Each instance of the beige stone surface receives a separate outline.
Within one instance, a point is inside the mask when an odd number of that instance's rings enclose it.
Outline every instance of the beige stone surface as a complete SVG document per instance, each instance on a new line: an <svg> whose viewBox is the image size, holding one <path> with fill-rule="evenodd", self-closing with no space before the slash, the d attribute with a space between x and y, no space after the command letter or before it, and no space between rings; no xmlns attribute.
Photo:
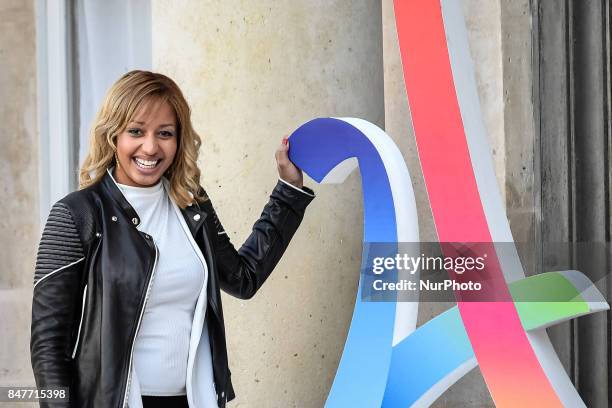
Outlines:
<svg viewBox="0 0 612 408"><path fill-rule="evenodd" d="M534 150L537 142L535 124L533 98L532 22L530 0L502 1L502 25L504 106L505 115L504 132L506 148L506 206L511 228L515 241L524 244L518 247L526 274L536 273L538 261L534 258L533 243L538 241L536 226L539 222L536 212L536 197L539 193L539 187L534 184L539 170L534 159Z"/></svg>
<svg viewBox="0 0 612 408"><path fill-rule="evenodd" d="M265 203L277 177L273 154L282 137L306 121L321 116L351 116L363 118L384 126L381 15L380 3L367 0L184 2L155 0L153 4L153 42L154 68L176 79L192 105L194 124L205 140L200 161L204 183L235 246L242 244ZM307 210L306 217L284 257L260 292L251 301L240 301L224 296L230 364L237 397L234 407L322 407L331 384L344 343L354 304L359 272L362 228L361 188L358 174L354 174L342 185L315 186L309 179L305 184L316 189L317 197Z"/></svg>
<svg viewBox="0 0 612 408"><path fill-rule="evenodd" d="M17 386L34 385L34 380L31 367L29 361L29 351L31 308L31 300L32 292L30 287L20 289L0 289L0 332L0 351L2 358L0 365L0 386L11 385ZM0 407L4 407L1 402Z"/></svg>
<svg viewBox="0 0 612 408"><path fill-rule="evenodd" d="M34 0L0 0L0 82L0 123L4 124L0 137L2 144L0 151L0 207L4 209L0 221L0 320L0 384L24 385L33 383L29 358L29 328L33 272L39 232L37 145L35 35Z"/></svg>
<svg viewBox="0 0 612 408"><path fill-rule="evenodd" d="M474 64L478 92L485 126L493 159L493 163L503 204L505 203L506 153L506 143L504 139L504 133L505 119L504 115L503 58L502 53L501 2L510 0L462 0L463 12L467 28L471 54Z"/></svg>
<svg viewBox="0 0 612 408"><path fill-rule="evenodd" d="M38 237L39 231L38 208L37 141L35 46L34 1L10 0L1 0L0 5L0 87L0 95L3 101L0 105L0 117L4 130L1 135L3 147L0 151L0 173L2 177L0 204L8 216L0 217L0 236L2 240L0 247L0 257L2 261L0 277L0 287L8 288L31 284L33 273L32 269L35 252L34 244Z"/></svg>

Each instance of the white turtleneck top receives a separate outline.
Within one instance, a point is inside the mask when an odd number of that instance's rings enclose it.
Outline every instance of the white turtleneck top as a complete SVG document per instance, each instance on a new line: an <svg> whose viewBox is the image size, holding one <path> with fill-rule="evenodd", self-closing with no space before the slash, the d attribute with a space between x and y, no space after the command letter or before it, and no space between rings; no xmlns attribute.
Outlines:
<svg viewBox="0 0 612 408"><path fill-rule="evenodd" d="M161 180L158 184L150 187L136 187L117 184L140 218L139 230L151 235L158 249L158 258L152 281L149 295L134 346L133 363L140 385L141 394L159 396L186 395L187 367L192 325L197 300L202 290L206 293L207 266L201 253L190 236L184 220L174 207ZM206 324L200 339L204 339L197 351L207 353L207 370L199 375L205 375L210 377L208 390L197 390L207 401L206 406L217 407L212 375L212 367Z"/></svg>

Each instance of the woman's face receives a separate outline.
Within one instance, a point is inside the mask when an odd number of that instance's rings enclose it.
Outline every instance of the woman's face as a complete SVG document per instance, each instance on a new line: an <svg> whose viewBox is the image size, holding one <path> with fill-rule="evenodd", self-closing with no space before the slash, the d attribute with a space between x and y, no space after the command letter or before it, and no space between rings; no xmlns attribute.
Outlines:
<svg viewBox="0 0 612 408"><path fill-rule="evenodd" d="M171 165L176 154L178 141L176 117L173 109L166 101L152 100L144 103L127 125L126 129L117 136L117 157L119 164L115 169L115 178L118 183L138 187L143 187L155 185Z"/></svg>

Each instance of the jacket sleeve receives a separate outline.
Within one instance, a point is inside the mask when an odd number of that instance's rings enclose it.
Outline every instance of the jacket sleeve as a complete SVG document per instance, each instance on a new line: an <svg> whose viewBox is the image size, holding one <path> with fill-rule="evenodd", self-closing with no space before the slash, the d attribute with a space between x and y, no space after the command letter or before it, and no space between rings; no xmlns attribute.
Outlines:
<svg viewBox="0 0 612 408"><path fill-rule="evenodd" d="M233 247L213 208L212 214L215 225L216 241L215 248L219 274L220 288L229 294L242 299L250 299L262 285L276 266L301 222L303 218L305 209L315 196L312 190L305 187L299 189L283 181L279 180L262 212L260 218L256 221L248 238L238 250Z"/></svg>
<svg viewBox="0 0 612 408"><path fill-rule="evenodd" d="M35 267L32 312L30 349L32 366L36 383L39 388L54 386L70 387L72 380L71 338L75 323L78 319L77 313L80 309L81 298L79 289L84 259L83 247L69 208L59 201L52 208L46 223L39 246ZM68 402L62 404L41 402L41 407L54 406L69 406Z"/></svg>

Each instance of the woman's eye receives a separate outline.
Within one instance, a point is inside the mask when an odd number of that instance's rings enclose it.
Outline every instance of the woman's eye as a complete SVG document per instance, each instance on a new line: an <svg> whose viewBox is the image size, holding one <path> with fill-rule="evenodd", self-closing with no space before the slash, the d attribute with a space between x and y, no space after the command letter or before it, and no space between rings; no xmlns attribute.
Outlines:
<svg viewBox="0 0 612 408"><path fill-rule="evenodd" d="M162 137L170 137L174 136L173 132L167 131L161 131L160 134Z"/></svg>
<svg viewBox="0 0 612 408"><path fill-rule="evenodd" d="M130 135L135 135L137 136L141 134L141 130L136 128L132 129L128 129L128 133L132 134Z"/></svg>

